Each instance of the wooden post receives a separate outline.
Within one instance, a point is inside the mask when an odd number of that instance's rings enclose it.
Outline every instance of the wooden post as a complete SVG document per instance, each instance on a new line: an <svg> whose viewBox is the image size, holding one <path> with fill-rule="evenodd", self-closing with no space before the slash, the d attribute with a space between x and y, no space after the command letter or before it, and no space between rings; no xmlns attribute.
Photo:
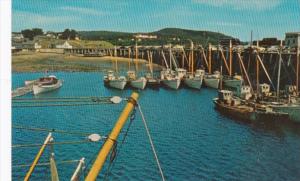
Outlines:
<svg viewBox="0 0 300 181"><path fill-rule="evenodd" d="M211 71L212 67L211 53L211 45L209 42L208 49L208 66L209 64L208 69L210 75L212 73L212 69Z"/></svg>
<svg viewBox="0 0 300 181"><path fill-rule="evenodd" d="M230 71L229 72L229 76L232 76L232 43L230 39L229 44L229 67Z"/></svg>
<svg viewBox="0 0 300 181"><path fill-rule="evenodd" d="M299 95L299 55L300 51L299 53L299 47L297 47L297 50L296 55L297 53L296 58L296 67L297 65L296 70L296 75L297 73L296 78L296 85L297 95Z"/></svg>
<svg viewBox="0 0 300 181"><path fill-rule="evenodd" d="M86 178L85 177L85 181L95 181L104 164L108 155L115 144L118 137L130 114L134 108L139 96L137 93L133 92L128 102L120 116L114 127L106 140L98 154L96 159L93 164Z"/></svg>
<svg viewBox="0 0 300 181"><path fill-rule="evenodd" d="M258 91L259 87L259 61L257 55L258 57L258 53L257 51L256 60L256 85L257 83L256 87L256 91Z"/></svg>
<svg viewBox="0 0 300 181"><path fill-rule="evenodd" d="M49 133L44 142L38 153L35 158L31 166L24 179L24 181L28 181L30 179L31 175L33 172L37 164L45 149L47 145L51 139L52 138L52 134L50 133Z"/></svg>

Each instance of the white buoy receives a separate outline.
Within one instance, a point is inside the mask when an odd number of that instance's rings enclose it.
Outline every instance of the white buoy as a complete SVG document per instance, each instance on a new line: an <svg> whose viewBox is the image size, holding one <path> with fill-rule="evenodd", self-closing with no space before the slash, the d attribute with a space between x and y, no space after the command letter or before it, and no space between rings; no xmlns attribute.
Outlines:
<svg viewBox="0 0 300 181"><path fill-rule="evenodd" d="M99 142L97 141L101 140L102 137L98 134L92 134L88 136L89 141L95 142Z"/></svg>
<svg viewBox="0 0 300 181"><path fill-rule="evenodd" d="M122 100L122 98L118 96L113 96L110 100L112 103L117 104L121 102Z"/></svg>

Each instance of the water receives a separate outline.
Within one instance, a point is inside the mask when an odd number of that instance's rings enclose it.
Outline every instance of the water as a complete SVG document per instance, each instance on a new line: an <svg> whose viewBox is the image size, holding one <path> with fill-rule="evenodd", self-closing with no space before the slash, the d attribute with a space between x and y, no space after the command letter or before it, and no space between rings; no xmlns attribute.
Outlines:
<svg viewBox="0 0 300 181"><path fill-rule="evenodd" d="M212 100L218 93L214 90L204 88L199 91L188 89L182 89L175 91L161 88L160 90L147 89L140 92L140 102L148 124L166 179L174 181L195 180L300 180L300 125L285 125L276 123L255 125L235 121L221 115L214 110ZM13 108L13 125L24 125L31 127L53 128L62 130L77 131L105 135L109 133L124 106L124 103L117 105L110 105L67 107ZM108 180L161 180L142 121L139 114L137 114L123 146L110 175ZM40 97L87 96L108 96L117 95L123 97L130 96L132 89L122 91L110 89L103 86L102 73L68 73L60 72L55 74L64 81L63 87L56 91L40 95ZM72 145L54 145L55 157L57 162L85 157L90 164L101 146L101 143L92 143ZM13 144L42 143L47 135L47 132L38 132L13 129ZM38 146L29 148L13 148L12 165L25 164L31 164L38 150ZM60 180L69 180L76 167L76 163L71 164L57 164ZM25 80L38 78L43 73L21 73L13 75L13 87L21 86ZM35 170L31 180L41 180L50 179L49 166L39 166ZM55 142L83 140L83 136L53 133ZM23 168L13 168L13 180L22 180L29 167ZM49 162L49 150L48 148L39 162ZM108 161L99 177L103 179L108 165ZM119 140L123 138L124 132L120 135ZM24 97L32 97L31 94Z"/></svg>

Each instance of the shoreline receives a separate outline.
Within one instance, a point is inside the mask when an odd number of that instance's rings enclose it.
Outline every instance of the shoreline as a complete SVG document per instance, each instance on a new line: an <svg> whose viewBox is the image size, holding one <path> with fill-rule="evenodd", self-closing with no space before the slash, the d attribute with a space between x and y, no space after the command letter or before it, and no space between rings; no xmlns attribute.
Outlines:
<svg viewBox="0 0 300 181"><path fill-rule="evenodd" d="M129 61L132 68L134 64L136 61L140 67L144 67L141 69L149 69L149 65L147 61L143 59L136 59L121 57L113 57L109 56L97 57L87 57L77 56L65 54L49 53L31 52L20 52L16 54L12 54L12 73L35 73L48 71L53 72L95 72L99 71L102 72L109 69L114 69L115 63L117 61L119 66L118 69L120 70L124 69L128 69ZM153 64L154 71L162 70L162 66L157 64Z"/></svg>

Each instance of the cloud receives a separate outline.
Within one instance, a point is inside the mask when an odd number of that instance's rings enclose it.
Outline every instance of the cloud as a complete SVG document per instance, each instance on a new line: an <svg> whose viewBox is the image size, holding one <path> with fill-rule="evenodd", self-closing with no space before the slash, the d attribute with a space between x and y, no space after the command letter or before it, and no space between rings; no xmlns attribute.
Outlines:
<svg viewBox="0 0 300 181"><path fill-rule="evenodd" d="M282 0L194 0L192 1L196 3L205 4L211 6L219 7L226 6L230 7L236 10L260 10L258 11L264 10L268 10L278 6L282 3Z"/></svg>
<svg viewBox="0 0 300 181"><path fill-rule="evenodd" d="M77 13L91 15L95 15L100 16L98 15L102 15L106 14L102 11L98 11L94 9L88 8L75 7L71 6L65 6L60 8L61 10L70 11Z"/></svg>
<svg viewBox="0 0 300 181"><path fill-rule="evenodd" d="M16 11L16 10L12 12L13 29L30 28L37 27L41 27L41 28L50 26L54 24L57 25L72 24L72 22L77 21L78 21L78 17L77 19L73 17L69 16L55 15L42 15L37 13L33 13L24 11Z"/></svg>

